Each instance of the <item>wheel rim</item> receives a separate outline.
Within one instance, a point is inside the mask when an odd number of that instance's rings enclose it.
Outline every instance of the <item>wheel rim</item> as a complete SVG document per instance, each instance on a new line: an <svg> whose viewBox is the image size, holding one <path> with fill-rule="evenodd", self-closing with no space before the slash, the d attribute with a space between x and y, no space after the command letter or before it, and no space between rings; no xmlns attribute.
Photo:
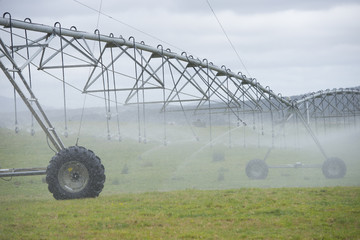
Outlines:
<svg viewBox="0 0 360 240"><path fill-rule="evenodd" d="M89 174L87 169L85 165L77 161L71 161L66 163L60 168L60 169L58 173L58 180L61 187L66 191L73 193L75 193L79 192L84 189L87 185L89 181Z"/></svg>
<svg viewBox="0 0 360 240"><path fill-rule="evenodd" d="M327 170L329 174L329 175L333 176L337 176L338 175L340 171L340 167L337 165L339 164L333 163L329 165Z"/></svg>
<svg viewBox="0 0 360 240"><path fill-rule="evenodd" d="M262 177L263 172L262 168L260 166L256 165L254 167L253 165L250 169L250 171L249 171L252 177L259 178L261 175Z"/></svg>

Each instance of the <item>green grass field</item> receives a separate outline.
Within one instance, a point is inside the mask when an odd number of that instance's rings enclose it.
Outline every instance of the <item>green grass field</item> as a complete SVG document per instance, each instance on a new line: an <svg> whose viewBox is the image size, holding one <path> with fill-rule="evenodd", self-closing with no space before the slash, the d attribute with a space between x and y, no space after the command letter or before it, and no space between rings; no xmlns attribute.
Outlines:
<svg viewBox="0 0 360 240"><path fill-rule="evenodd" d="M327 179L323 176L320 168L292 168L270 169L267 180L249 180L245 173L246 162L254 158L263 158L269 148L257 147L255 135L253 144L243 147L241 137L243 132L232 132L233 146L228 148L228 135L222 136L219 129L217 142L211 147L207 141L182 141L188 137L182 129L175 131L183 134L183 138L171 138L171 133L169 128L169 142L166 147L159 141L150 141L146 144L138 144L136 138L128 138L120 142L113 140L108 142L105 137L96 137L87 130L80 140L81 145L93 150L101 158L106 170L106 184L99 198L64 201L55 201L47 189L47 184L43 182L43 176L19 177L0 179L0 239L192 239L360 239L360 163L358 159L360 152L357 132L345 135L329 134L321 139L328 155L341 157L347 164L347 175L341 179ZM0 129L0 168L33 167L46 167L54 153L48 148L44 135L39 130L33 138L25 131L15 135L12 130ZM274 149L267 160L268 164L291 164L296 162L321 164L324 160L318 150L310 143L295 147L286 146ZM66 145L74 145L77 134L72 134L64 140ZM214 160L213 154L223 156L221 160ZM162 135L153 128L153 136ZM96 126L92 125L95 131L99 131Z"/></svg>
<svg viewBox="0 0 360 240"><path fill-rule="evenodd" d="M19 199L1 199L0 239L359 239L360 229L360 187L334 187L332 188L297 188L261 189L217 190L211 191L189 190L166 192L156 192L132 194L107 195L94 199L70 200L66 201Z"/></svg>

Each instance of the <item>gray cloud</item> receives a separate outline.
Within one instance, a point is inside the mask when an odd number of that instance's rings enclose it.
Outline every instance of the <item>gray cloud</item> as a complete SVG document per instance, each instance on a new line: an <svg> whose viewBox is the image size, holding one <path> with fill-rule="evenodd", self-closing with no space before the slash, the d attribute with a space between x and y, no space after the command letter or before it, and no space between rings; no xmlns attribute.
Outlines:
<svg viewBox="0 0 360 240"><path fill-rule="evenodd" d="M271 12L275 12L291 10L308 11L326 10L338 6L360 4L360 0L297 0L293 1L285 0L254 0L250 1L246 0L208 0L215 11L232 11L238 14L262 14ZM0 0L3 11L12 11L19 15L34 14L40 16L56 16L60 17L76 13L82 15L88 11L77 2L83 3L95 9L99 9L101 1L93 0L89 1L79 0L78 1L72 0L57 1L39 0L30 1L24 0ZM208 5L206 0L158 0L154 1L142 0L102 0L102 9L107 11L124 12L130 11L135 12L145 10L149 12L162 9L163 10L175 13L209 13Z"/></svg>
<svg viewBox="0 0 360 240"><path fill-rule="evenodd" d="M359 0L345 0L341 1L337 0L290 0L292 1L286 0L254 0L250 1L246 0L208 0L215 10L220 11L233 11L239 14L254 14L292 10L308 11L309 10L319 10L328 9L337 6L352 4L359 4ZM117 7L121 6L121 9L127 11L127 10L134 11L141 9L145 9L149 10L154 9L166 9L172 12L185 12L189 13L194 12L204 12L208 13L208 6L205 0L159 0L155 1L137 0L130 1L120 0L108 1L109 6L113 7Z"/></svg>

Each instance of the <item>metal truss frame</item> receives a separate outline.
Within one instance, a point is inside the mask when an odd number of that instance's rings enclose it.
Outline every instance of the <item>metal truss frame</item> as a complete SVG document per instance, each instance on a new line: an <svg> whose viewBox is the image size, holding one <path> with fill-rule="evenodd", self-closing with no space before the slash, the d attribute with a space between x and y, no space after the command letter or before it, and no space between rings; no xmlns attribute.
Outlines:
<svg viewBox="0 0 360 240"><path fill-rule="evenodd" d="M50 75L63 82L64 90L69 76L65 73L69 69L85 69L91 74L83 75L77 82L83 82L81 92L91 94L103 94L105 105L110 117L111 104L118 108L118 103L143 105L148 104L161 104L160 111L164 113L164 121L166 121L166 111L174 111L176 105L179 111L191 111L199 113L206 111L210 115L218 111L226 112L236 117L239 122L246 124L241 118L241 113L269 113L273 119L273 113L277 112L283 115L297 114L320 149L326 159L326 154L309 125L309 118L324 117L345 116L350 115L355 116L359 115L360 106L359 102L360 90L340 89L309 94L297 100L291 100L273 92L268 86L264 87L254 78L248 78L240 72L236 74L224 66L219 67L205 59L197 59L185 52L178 54L160 45L153 47L147 45L143 42L138 42L132 37L126 40L121 36L116 38L112 33L108 36L103 35L97 30L93 33L80 32L74 26L69 29L62 28L60 23L50 26L36 24L27 19L23 21L11 19L11 15L6 12L0 20L0 26L4 27L0 33L0 67L6 76L40 125L58 152L65 147L60 138L41 107L29 84L31 76L30 68L35 68ZM29 80L24 76L29 71ZM57 75L52 72L57 70Z"/></svg>

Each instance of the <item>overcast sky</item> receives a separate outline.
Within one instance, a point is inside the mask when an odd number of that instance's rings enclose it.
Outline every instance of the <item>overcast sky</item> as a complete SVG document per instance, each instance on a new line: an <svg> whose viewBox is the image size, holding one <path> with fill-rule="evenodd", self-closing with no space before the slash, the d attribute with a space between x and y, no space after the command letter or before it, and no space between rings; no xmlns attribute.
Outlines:
<svg viewBox="0 0 360 240"><path fill-rule="evenodd" d="M78 30L93 32L97 27L102 34L114 33L115 37L121 35L127 38L133 35L137 41L145 41L146 44L156 46L160 44L179 53L185 51L201 59L206 58L216 65L225 66L235 72L240 71L256 79L264 86L269 86L276 92L286 96L316 91L323 89L360 86L360 0L208 0L246 68L241 63L224 34L206 0L74 0L53 1L49 0L0 0L0 8L2 12L9 11L14 19L31 18L33 22L51 25L58 21L65 27L77 26ZM99 16L95 9L99 10L103 13ZM0 95L5 95L0 91Z"/></svg>

